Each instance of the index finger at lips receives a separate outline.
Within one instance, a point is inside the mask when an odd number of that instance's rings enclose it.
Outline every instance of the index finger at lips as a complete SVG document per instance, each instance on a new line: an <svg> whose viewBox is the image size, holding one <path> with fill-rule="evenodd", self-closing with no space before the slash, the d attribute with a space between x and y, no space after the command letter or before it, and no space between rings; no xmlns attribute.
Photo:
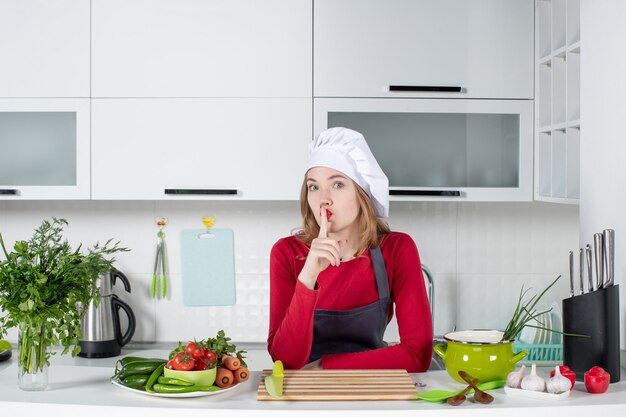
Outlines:
<svg viewBox="0 0 626 417"><path fill-rule="evenodd" d="M326 209L322 206L321 208L320 206L320 229L318 237L321 238L326 238L327 236L328 221L326 213Z"/></svg>

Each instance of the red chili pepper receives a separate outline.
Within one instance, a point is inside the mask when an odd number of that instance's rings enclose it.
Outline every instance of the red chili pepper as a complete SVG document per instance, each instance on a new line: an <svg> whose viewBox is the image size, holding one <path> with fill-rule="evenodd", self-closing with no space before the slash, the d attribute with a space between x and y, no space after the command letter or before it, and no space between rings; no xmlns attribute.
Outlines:
<svg viewBox="0 0 626 417"><path fill-rule="evenodd" d="M610 377L609 373L599 366L594 366L584 374L584 380L585 386L588 392L593 393L602 393L606 392L609 386L610 381Z"/></svg>

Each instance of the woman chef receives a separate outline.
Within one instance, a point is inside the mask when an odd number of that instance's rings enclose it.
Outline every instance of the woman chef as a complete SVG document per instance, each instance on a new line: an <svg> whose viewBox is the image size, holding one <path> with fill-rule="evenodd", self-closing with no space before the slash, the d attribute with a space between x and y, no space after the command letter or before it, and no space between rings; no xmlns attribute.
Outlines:
<svg viewBox="0 0 626 417"><path fill-rule="evenodd" d="M388 180L373 156L363 136L358 132L344 128L332 128L325 131L310 144L308 165L301 191L300 204L303 221L302 230L295 235L280 239L272 248L270 259L270 319L268 350L274 360L280 359L288 369L304 368L342 369L361 368L400 368L412 372L423 372L429 368L432 349L432 322L416 244L409 235L391 231L381 218L388 217ZM388 347L382 338L386 328L393 315L394 304L401 343Z"/></svg>

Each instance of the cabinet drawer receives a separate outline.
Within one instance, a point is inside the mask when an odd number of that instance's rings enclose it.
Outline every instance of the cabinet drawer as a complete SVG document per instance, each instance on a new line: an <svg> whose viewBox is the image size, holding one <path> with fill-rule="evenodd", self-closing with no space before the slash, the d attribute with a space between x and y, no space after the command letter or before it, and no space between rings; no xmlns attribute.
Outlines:
<svg viewBox="0 0 626 417"><path fill-rule="evenodd" d="M312 86L312 14L310 0L92 0L92 23L93 61L92 84L94 97L310 97Z"/></svg>
<svg viewBox="0 0 626 417"><path fill-rule="evenodd" d="M90 113L89 99L0 99L0 199L90 199Z"/></svg>
<svg viewBox="0 0 626 417"><path fill-rule="evenodd" d="M1 0L0 5L0 97L89 97L90 57L90 0L57 0L53 1L37 0Z"/></svg>
<svg viewBox="0 0 626 417"><path fill-rule="evenodd" d="M314 96L319 97L441 97L466 98L533 98L534 0L315 0L314 15ZM390 92L390 86L409 87ZM460 88L461 92L455 92L454 87Z"/></svg>
<svg viewBox="0 0 626 417"><path fill-rule="evenodd" d="M92 104L93 176L93 199L139 199L162 200L199 199L298 200L306 156L307 145L311 138L311 99L94 99Z"/></svg>
<svg viewBox="0 0 626 417"><path fill-rule="evenodd" d="M314 99L314 134L330 127L343 126L363 133L373 153L389 178L392 200L532 201L533 192L533 110L532 101L521 100L387 99Z"/></svg>

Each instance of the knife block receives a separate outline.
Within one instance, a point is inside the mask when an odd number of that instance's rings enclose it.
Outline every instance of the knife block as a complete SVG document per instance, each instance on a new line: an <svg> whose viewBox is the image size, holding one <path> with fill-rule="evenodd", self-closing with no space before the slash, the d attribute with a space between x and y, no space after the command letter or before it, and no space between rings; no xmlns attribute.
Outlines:
<svg viewBox="0 0 626 417"><path fill-rule="evenodd" d="M586 335L590 337L568 336L563 337L563 363L576 373L576 378L579 382L584 380L584 373L594 366L600 366L610 374L610 382L614 383L620 381L620 365L619 288L617 284L591 292L562 300L563 324L563 332L568 333Z"/></svg>

